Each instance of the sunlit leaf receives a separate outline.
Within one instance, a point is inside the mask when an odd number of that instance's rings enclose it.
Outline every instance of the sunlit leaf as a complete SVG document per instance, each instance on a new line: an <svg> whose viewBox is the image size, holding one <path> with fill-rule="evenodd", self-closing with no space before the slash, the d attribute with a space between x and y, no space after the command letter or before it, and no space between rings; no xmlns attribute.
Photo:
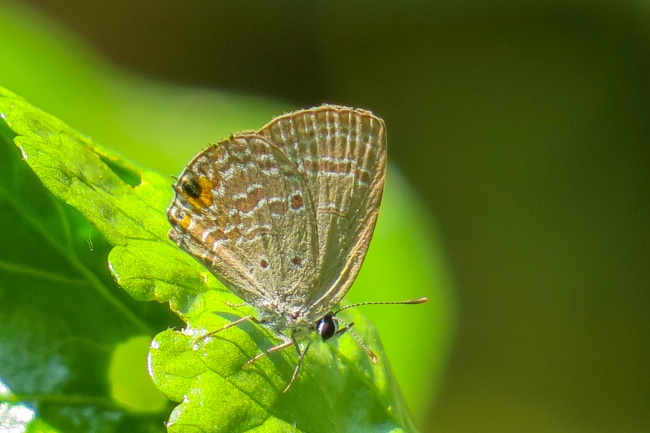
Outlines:
<svg viewBox="0 0 650 433"><path fill-rule="evenodd" d="M172 308L187 324L183 331L168 329L155 336L150 355L150 368L155 384L171 399L182 403L170 414L169 431L189 431L194 428L210 431L229 431L236 425L240 431L285 431L288 426L298 431L412 431L413 427L386 362L374 364L349 334L333 344L314 343L305 359L303 372L288 393L282 393L297 360L295 351L287 350L264 357L247 369L241 369L246 361L277 342L266 330L250 324L234 327L207 339L196 339L251 311L228 306L238 301L231 293L223 289L211 274L167 239L166 207L171 199L170 180L130 163L5 90L0 98L0 114L8 129L4 129L4 143L15 143L24 161L17 158L19 153L5 145L2 151L15 154L8 159L17 170L26 171L25 161L53 196L41 188L42 199L35 202L51 206L46 211L22 210L27 205L20 195L21 176L8 176L14 183L6 186L3 196L22 218L32 222L33 229L46 239L32 246L34 252L45 246L57 251L46 255L58 257L69 266L52 263L49 279L61 279L64 287L50 292L55 296L77 283L80 287L68 315L79 309L87 313L78 327L85 339L93 342L97 335L107 339L106 325L117 323L101 314L118 314L124 317L119 326L129 328L125 334L150 333L152 328L135 310L149 304L128 303L118 294L108 276L99 272L104 256L98 253L99 244L90 246L93 232L105 251L114 246L109 255L109 267L117 282L137 300L169 301ZM355 322L355 328L365 342L384 360L380 343L371 325L358 313L351 313L343 318ZM114 411L107 414L120 418L119 406L105 395L105 383L98 383L93 390L102 397L87 404L92 408L88 420L109 424L97 411L107 405ZM86 343L99 357L92 367L104 372L110 347ZM86 267L75 248L95 253L93 270ZM101 300L116 311L100 313L84 295ZM33 214L59 219L58 227L37 222ZM91 238L80 246L69 240L80 233ZM50 298L44 298L52 308L61 308ZM33 272L44 272L40 262ZM41 404L46 398L40 396L34 400ZM8 260L4 267L18 266ZM111 335L114 345L120 338ZM48 326L48 331L56 331L56 326ZM12 376L2 371L3 378Z"/></svg>

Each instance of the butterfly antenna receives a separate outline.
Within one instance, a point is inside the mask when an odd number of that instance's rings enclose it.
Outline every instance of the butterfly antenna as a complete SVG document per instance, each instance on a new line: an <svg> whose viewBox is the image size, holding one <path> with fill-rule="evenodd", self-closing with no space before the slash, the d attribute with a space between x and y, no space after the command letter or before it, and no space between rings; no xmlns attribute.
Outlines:
<svg viewBox="0 0 650 433"><path fill-rule="evenodd" d="M373 351L369 348L367 346L362 340L351 328L354 324L354 321L348 325L343 321L337 317L337 320L345 326L345 327L340 330L339 335L345 332L347 332L353 336L353 337L368 356L371 358L372 362L376 364L378 362L378 358Z"/></svg>
<svg viewBox="0 0 650 433"><path fill-rule="evenodd" d="M422 297L417 299L402 301L374 301L357 303L345 306L332 313L334 315L344 310L355 307L369 305L397 305L401 304L405 305L416 304L420 304L424 303L428 301L428 297Z"/></svg>

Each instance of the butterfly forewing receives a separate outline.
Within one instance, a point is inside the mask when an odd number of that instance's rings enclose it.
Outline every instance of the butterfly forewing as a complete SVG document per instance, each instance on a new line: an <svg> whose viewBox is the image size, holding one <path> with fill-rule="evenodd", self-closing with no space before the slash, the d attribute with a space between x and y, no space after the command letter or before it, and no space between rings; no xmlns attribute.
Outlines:
<svg viewBox="0 0 650 433"><path fill-rule="evenodd" d="M255 133L243 133L211 147L197 156L182 173L176 186L177 195L168 213L173 228L169 236L182 248L207 266L219 280L238 296L261 309L266 305L272 305L277 296L282 302L291 304L294 292L303 284L313 283L316 274L317 230L313 216L315 212L312 199L303 177L277 146Z"/></svg>
<svg viewBox="0 0 650 433"><path fill-rule="evenodd" d="M386 141L384 123L369 112L334 106L324 106L313 109L298 111L275 119L258 132L282 148L303 178L314 202L316 217L318 253L317 274L314 287L309 287L303 301L313 318L317 319L328 311L342 299L357 275L366 253L375 225L384 185L386 162Z"/></svg>

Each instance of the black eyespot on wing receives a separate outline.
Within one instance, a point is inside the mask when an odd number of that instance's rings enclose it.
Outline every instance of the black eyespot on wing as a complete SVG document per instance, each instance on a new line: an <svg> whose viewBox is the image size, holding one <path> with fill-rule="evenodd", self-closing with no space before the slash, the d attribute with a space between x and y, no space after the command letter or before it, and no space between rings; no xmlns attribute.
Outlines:
<svg viewBox="0 0 650 433"><path fill-rule="evenodd" d="M190 178L182 183L181 188L183 192L187 197L192 198L198 198L201 194L202 191L199 183L195 178Z"/></svg>

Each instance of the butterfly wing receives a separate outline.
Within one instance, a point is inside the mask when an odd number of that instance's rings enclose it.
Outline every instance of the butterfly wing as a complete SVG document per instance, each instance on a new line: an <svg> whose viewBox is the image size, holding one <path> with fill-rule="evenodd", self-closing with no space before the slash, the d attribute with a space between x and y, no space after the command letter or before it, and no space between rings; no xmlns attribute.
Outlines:
<svg viewBox="0 0 650 433"><path fill-rule="evenodd" d="M316 215L318 259L317 274L305 291L305 309L313 320L317 320L341 300L356 277L366 254L375 225L384 185L386 166L386 135L383 121L369 112L336 106L325 105L311 109L298 111L276 118L257 132L281 148L302 176L314 202Z"/></svg>
<svg viewBox="0 0 650 433"><path fill-rule="evenodd" d="M262 137L253 133L242 133L202 151L184 170L175 186L176 196L167 214L172 226L169 236L179 246L207 267L219 280L244 301L263 310L272 310L278 296L290 307L295 303L302 304L300 300L292 297L293 292L303 279L313 278L317 250L314 206L304 179L279 148Z"/></svg>

